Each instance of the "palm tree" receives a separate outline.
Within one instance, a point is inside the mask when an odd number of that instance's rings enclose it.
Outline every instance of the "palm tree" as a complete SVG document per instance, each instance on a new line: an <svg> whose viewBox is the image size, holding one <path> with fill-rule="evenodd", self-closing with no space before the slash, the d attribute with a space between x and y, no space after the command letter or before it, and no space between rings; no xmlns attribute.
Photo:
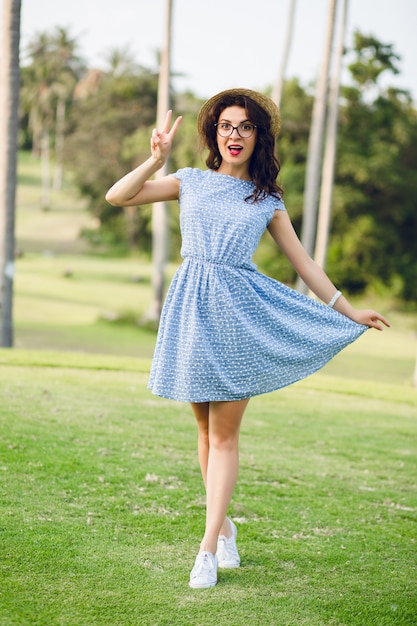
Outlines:
<svg viewBox="0 0 417 626"><path fill-rule="evenodd" d="M165 269L168 253L168 218L166 202L159 202L153 204L152 215L152 255L153 271L152 276L153 298L146 318L155 322L159 320L163 302L165 277ZM157 128L162 127L169 106L170 94L170 52L171 46L172 0L166 0L166 21L165 44L161 54L158 88L157 117ZM156 173L155 178L160 178L167 174L167 164Z"/></svg>
<svg viewBox="0 0 417 626"><path fill-rule="evenodd" d="M20 26L21 0L3 0L2 41L0 75L0 345L6 347L13 347L13 320L12 316L13 302L14 248L15 236L14 232L17 167L17 144L20 77L19 62Z"/></svg>
<svg viewBox="0 0 417 626"><path fill-rule="evenodd" d="M76 53L78 44L74 38L70 38L67 31L63 28L58 28L53 38L53 44L55 48L55 56L57 60L57 67L56 69L57 77L53 87L56 99L55 128L55 161L54 184L54 189L61 189L63 177L63 163L66 113L68 103L71 99L76 85L81 74L84 69L84 63Z"/></svg>
<svg viewBox="0 0 417 626"><path fill-rule="evenodd" d="M344 50L344 41L346 29L347 13L348 0L343 0L342 5L342 12L338 44L335 57L335 66L330 85L329 96L329 111L327 123L325 152L324 154L321 189L318 216L316 245L314 258L319 265L324 269L326 262L331 213L335 164L336 158L338 113L338 105L341 67Z"/></svg>
<svg viewBox="0 0 417 626"><path fill-rule="evenodd" d="M317 213L317 206L320 183L320 174L322 161L323 143L325 126L329 68L332 48L337 0L329 0L328 23L323 60L317 81L310 132L308 149L303 216L301 234L301 238L303 245L309 254L313 256ZM308 288L299 277L296 287L300 291L307 294Z"/></svg>
<svg viewBox="0 0 417 626"><path fill-rule="evenodd" d="M44 32L36 35L26 48L27 55L31 60L31 64L24 68L23 78L22 99L23 108L28 112L30 129L32 130L33 150L35 154L40 154L42 165L42 208L49 208L51 179L50 174L50 154L51 140L55 147L56 165L54 186L59 189L62 179L62 162L64 138L66 107L71 97L84 66L82 61L76 54L77 41L70 38L66 30L62 28L58 28L51 34Z"/></svg>
<svg viewBox="0 0 417 626"><path fill-rule="evenodd" d="M293 29L296 0L289 0L289 5L287 23L285 39L283 53L277 79L272 91L271 98L277 105L280 108L287 64L292 40Z"/></svg>
<svg viewBox="0 0 417 626"><path fill-rule="evenodd" d="M136 74L138 69L138 65L133 52L131 51L128 45L121 48L114 48L109 51L105 59L109 68L109 74L114 77L129 76Z"/></svg>
<svg viewBox="0 0 417 626"><path fill-rule="evenodd" d="M22 108L28 113L29 121L29 127L32 133L32 138L33 154L38 155L41 151L41 139L44 132L45 126L49 126L53 117L52 108L51 81L53 73L53 60L49 54L50 38L47 33L40 33L31 41L27 47L26 54L31 60L31 65L23 67L22 76L22 87L21 94Z"/></svg>

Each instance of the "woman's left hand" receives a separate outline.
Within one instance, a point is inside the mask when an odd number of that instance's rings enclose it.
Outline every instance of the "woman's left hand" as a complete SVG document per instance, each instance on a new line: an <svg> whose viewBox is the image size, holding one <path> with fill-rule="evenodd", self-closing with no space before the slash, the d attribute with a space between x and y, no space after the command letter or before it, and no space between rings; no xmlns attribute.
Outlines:
<svg viewBox="0 0 417 626"><path fill-rule="evenodd" d="M373 310L369 309L363 310L355 310L351 318L356 322L381 331L383 330L382 325L378 322L382 322L386 327L390 327L389 323L384 316Z"/></svg>

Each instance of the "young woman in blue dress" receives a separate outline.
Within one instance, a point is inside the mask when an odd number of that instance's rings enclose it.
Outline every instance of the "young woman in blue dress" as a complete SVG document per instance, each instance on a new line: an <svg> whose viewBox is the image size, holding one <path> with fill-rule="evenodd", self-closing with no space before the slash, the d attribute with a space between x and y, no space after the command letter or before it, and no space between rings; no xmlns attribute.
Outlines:
<svg viewBox="0 0 417 626"><path fill-rule="evenodd" d="M275 141L280 129L280 114L272 100L257 92L246 89L231 89L213 96L201 109L198 120L199 133L209 151L206 162L210 173L227 177L215 180L214 184L242 181L242 206L260 206L269 199L277 204L266 224L271 235L307 286L327 307L286 287L295 303L312 308L319 324L328 315L326 309L333 308L328 325L349 325L349 337L325 361L361 334L366 327L382 330L382 324L389 326L387 320L375 310L356 310L336 288L324 272L309 256L300 242L282 203L282 191L276 181L280 166L274 154ZM181 339L181 332L177 326L160 333L153 364L153 380L160 378L162 382L152 382L151 387L158 395L190 402L198 427L198 457L206 492L206 520L205 531L189 582L191 588L206 588L217 584L217 568L239 568L240 559L236 544L237 528L227 514L237 480L239 463L238 442L242 417L251 396L283 386L274 381L258 392L242 389L235 393L217 392L214 386L201 393L176 391L175 379L185 359L181 353L181 341L189 342L188 336ZM168 111L163 129L154 129L151 138L151 156L142 164L115 183L106 194L107 202L119 206L136 206L160 201L179 200L182 208L182 176L168 175L158 180L149 180L168 160L173 140L181 124L181 116L172 123L172 112ZM234 381L235 369L244 369L244 362L237 357L230 357L227 346L220 346L226 372L225 377ZM201 362L202 371L194 384L204 387L207 364L198 347L199 359L184 374L183 379L192 378ZM209 265L213 275L225 261L201 258L194 260L191 253L189 261ZM174 318L179 317L181 294L174 295L163 307L174 311ZM207 319L199 315L199 324L194 329L191 317L184 325L188 334L198 334ZM307 375L325 363L319 363L309 370L298 370L289 383ZM203 178L200 195L204 198L205 188L213 178ZM162 313L161 324L168 325L169 310ZM206 338L212 345L225 340L214 336ZM179 349L180 356L175 363L171 353ZM167 357L163 355L166 342L171 342ZM244 341L243 330L241 336L235 337L234 344ZM190 228L192 236L199 237L193 223ZM242 271L254 276L252 268L243 267ZM211 319L210 332L216 334ZM307 355L313 350L310 345L306 349ZM210 385L216 384L208 374ZM256 359L257 346L252 345ZM171 380L167 372L170 368L172 372ZM200 249L201 241L194 244ZM245 374L248 381L251 374ZM172 345L176 340L180 345Z"/></svg>

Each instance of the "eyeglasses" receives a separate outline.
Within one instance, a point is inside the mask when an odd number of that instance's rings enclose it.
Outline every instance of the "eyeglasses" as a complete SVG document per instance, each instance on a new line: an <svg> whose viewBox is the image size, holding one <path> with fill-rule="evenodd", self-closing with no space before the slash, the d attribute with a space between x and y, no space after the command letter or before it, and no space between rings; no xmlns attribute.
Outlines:
<svg viewBox="0 0 417 626"><path fill-rule="evenodd" d="M228 137L232 135L234 130L236 130L241 138L247 138L251 137L256 127L256 125L246 122L244 122L235 127L231 124L226 122L221 122L213 125L217 128L216 129L218 134L222 137Z"/></svg>

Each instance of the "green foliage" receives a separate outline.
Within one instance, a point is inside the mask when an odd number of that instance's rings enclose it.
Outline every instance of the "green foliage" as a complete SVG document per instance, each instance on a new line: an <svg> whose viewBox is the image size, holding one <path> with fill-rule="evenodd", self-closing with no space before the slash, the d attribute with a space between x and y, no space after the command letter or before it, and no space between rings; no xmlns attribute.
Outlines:
<svg viewBox="0 0 417 626"><path fill-rule="evenodd" d="M356 54L356 60L349 65L349 69L353 79L359 86L375 85L379 77L384 71L389 71L395 74L400 73L394 62L401 58L394 53L392 45L382 43L372 36L366 36L357 31L354 34L353 50Z"/></svg>
<svg viewBox="0 0 417 626"><path fill-rule="evenodd" d="M375 265L379 266L378 260L379 243L373 219L368 215L362 215L353 220L348 224L340 237L334 236L328 253L328 271L336 283L345 285L351 293L361 292L371 283L375 273Z"/></svg>
<svg viewBox="0 0 417 626"><path fill-rule="evenodd" d="M73 90L85 67L83 59L78 55L78 44L76 39L72 38L66 29L57 27L51 32L42 32L35 35L28 45L23 55L23 65L21 69L21 96L20 101L22 128L22 143L27 147L31 147L37 153L42 133L46 131L52 133L55 144L54 126L56 122L56 112L59 101L64 102L68 105L72 102Z"/></svg>
<svg viewBox="0 0 417 626"><path fill-rule="evenodd" d="M295 271L284 255L278 252L276 244L269 234L270 233L265 233L262 238L259 248L255 253L253 259L255 263L261 271L272 277L278 279L285 284L290 285L294 283L296 276Z"/></svg>
<svg viewBox="0 0 417 626"><path fill-rule="evenodd" d="M105 191L132 166L132 160L126 157L123 148L125 138L130 136L140 128L149 128L154 119L156 103L157 77L139 67L134 73L103 74L74 102L71 113L65 150L66 163L73 173L75 181L82 195L89 200L90 210L99 222L100 228L90 233L90 242L128 248L138 245L143 249L149 249L149 211L136 212L110 206L104 199Z"/></svg>
<svg viewBox="0 0 417 626"><path fill-rule="evenodd" d="M402 284L399 295L408 300L417 300L415 233L417 229L417 219L414 200L417 193L417 180L414 174L417 163L417 115L409 95L393 89L380 93L374 101L366 102L366 94L357 87L356 93L352 87L346 93L349 102L342 108L339 135L338 165L336 175L336 199L334 209L333 231L328 260L328 272L349 289L362 290L377 278L390 285L400 277Z"/></svg>
<svg viewBox="0 0 417 626"><path fill-rule="evenodd" d="M381 282L395 290L398 295L407 300L417 300L417 258L415 240L417 229L417 215L415 210L417 154L417 113L407 92L391 88L380 90L376 83L383 72L398 73L396 63L399 59L391 45L385 45L373 38L356 33L351 53L355 58L349 66L354 84L342 89L343 100L340 109L338 139L338 152L333 199L333 216L326 270L335 282L352 292L362 292L375 283ZM283 167L282 177L287 208L299 233L302 212L305 165L312 101L294 80L286 85L283 101L283 131L278 145ZM291 272L273 250L268 240L258 257L262 268L281 280L291 280Z"/></svg>

